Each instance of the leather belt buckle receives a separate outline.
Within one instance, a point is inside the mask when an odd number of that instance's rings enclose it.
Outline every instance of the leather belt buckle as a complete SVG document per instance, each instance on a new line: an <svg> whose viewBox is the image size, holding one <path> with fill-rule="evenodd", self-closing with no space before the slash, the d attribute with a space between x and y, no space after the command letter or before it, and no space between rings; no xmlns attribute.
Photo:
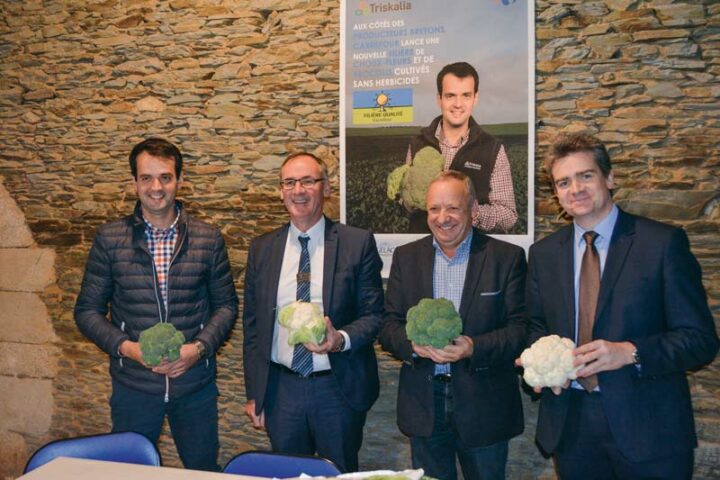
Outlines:
<svg viewBox="0 0 720 480"><path fill-rule="evenodd" d="M438 374L434 376L434 380L444 383L451 383L452 379L452 375L450 374Z"/></svg>

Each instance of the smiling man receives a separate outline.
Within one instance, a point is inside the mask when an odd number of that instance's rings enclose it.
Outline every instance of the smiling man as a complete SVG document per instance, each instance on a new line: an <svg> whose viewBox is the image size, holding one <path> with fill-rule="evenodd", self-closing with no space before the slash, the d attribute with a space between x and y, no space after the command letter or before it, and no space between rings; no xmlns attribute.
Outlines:
<svg viewBox="0 0 720 480"><path fill-rule="evenodd" d="M113 431L136 431L157 442L166 416L182 462L189 469L217 471L218 433L216 371L215 353L227 338L236 320L238 304L224 241L218 230L191 217L175 197L182 182L183 158L177 147L164 139L150 138L136 145L131 152L129 162L138 201L133 214L98 228L88 259L80 293L75 308L75 320L81 332L109 355L112 390L110 401ZM161 322L172 323L186 338L178 359L151 366L145 364L138 339L141 332Z"/></svg>
<svg viewBox="0 0 720 480"><path fill-rule="evenodd" d="M383 295L380 273L381 261L371 232L336 223L323 215L324 200L331 195L327 171L324 161L313 155L305 152L290 155L282 164L280 172L280 195L291 220L281 228L254 239L250 245L245 276L243 325L244 332L243 353L247 401L245 411L255 428L266 429L274 451L305 454L318 454L333 461L344 471L356 471L366 415L379 393L377 365L373 347L382 319ZM320 344L288 345L288 330L278 323L278 311L295 300L322 304L327 327L324 341Z"/></svg>
<svg viewBox="0 0 720 480"><path fill-rule="evenodd" d="M478 101L478 72L467 62L459 62L444 66L437 76L437 103L442 115L434 119L428 127L422 129L419 135L410 140L406 161L410 165L415 154L424 147L429 146L439 151L445 159L444 170L454 170L466 174L472 181L477 197L472 207L472 224L484 232L497 233L507 233L518 220L510 165L505 149L500 141L483 130L472 117L472 112ZM428 232L424 211L411 211L409 232Z"/></svg>
<svg viewBox="0 0 720 480"><path fill-rule="evenodd" d="M486 236L472 227L471 209L476 202L473 184L466 175L451 170L440 173L430 185L427 194L427 223L433 235L397 248L394 253L387 288L384 326L379 338L383 348L402 361L397 403L398 427L410 439L413 468L424 468L426 475L443 480L457 480L456 456L466 479L504 479L509 439L523 432L523 418L518 379L512 362L525 346L524 293L526 265L524 251L519 247ZM416 344L408 340L405 328L407 311L424 298L446 298L453 303L463 322L463 333L442 349Z"/></svg>
<svg viewBox="0 0 720 480"><path fill-rule="evenodd" d="M690 479L693 471L693 449L697 444L689 389L685 373L712 361L718 349L718 339L701 280L701 271L682 229L624 212L611 201L614 182L609 155L604 145L591 136L575 134L557 138L545 165L561 207L574 222L531 246L527 296L531 343L551 333L572 339L580 346L574 351L576 365L581 365L578 382L559 387L534 390L542 394L536 441L548 453L552 453L560 479Z"/></svg>

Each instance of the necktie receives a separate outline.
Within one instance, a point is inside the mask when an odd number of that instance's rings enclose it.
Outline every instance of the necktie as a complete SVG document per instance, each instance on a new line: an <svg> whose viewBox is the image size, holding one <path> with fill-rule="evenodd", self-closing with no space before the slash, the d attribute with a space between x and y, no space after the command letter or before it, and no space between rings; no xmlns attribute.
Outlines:
<svg viewBox="0 0 720 480"><path fill-rule="evenodd" d="M578 346L592 341L592 333L595 317L599 291L600 287L600 265L598 253L594 243L598 235L595 231L588 231L583 234L586 244L586 248L582 259L579 284L578 341ZM578 381L588 392L592 391L598 384L597 376L593 375L585 378L579 378Z"/></svg>
<svg viewBox="0 0 720 480"><path fill-rule="evenodd" d="M297 279L296 301L310 302L310 260L308 248L309 237L301 235L298 239L301 245L301 251ZM296 344L294 348L292 362L292 369L304 377L306 377L312 373L313 369L313 360L312 353L301 344Z"/></svg>

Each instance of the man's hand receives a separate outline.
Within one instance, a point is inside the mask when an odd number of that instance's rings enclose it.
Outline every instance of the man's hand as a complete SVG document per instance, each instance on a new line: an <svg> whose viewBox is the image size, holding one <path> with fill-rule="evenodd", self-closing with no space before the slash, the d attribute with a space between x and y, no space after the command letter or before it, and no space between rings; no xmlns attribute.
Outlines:
<svg viewBox="0 0 720 480"><path fill-rule="evenodd" d="M255 410L255 400L248 400L246 404L244 409L246 414L251 420L253 428L260 430L265 429L264 411L261 411L259 415L256 415Z"/></svg>
<svg viewBox="0 0 720 480"><path fill-rule="evenodd" d="M172 362L165 360L151 370L155 373L166 375L171 378L177 378L189 370L199 359L199 353L197 347L194 343L189 343L181 345L180 353L180 357L176 360Z"/></svg>
<svg viewBox="0 0 720 480"><path fill-rule="evenodd" d="M560 395L562 392L562 390L568 389L571 383L568 379L563 386L557 386L549 387L555 395ZM537 394L541 394L544 387L532 387L533 391ZM522 361L519 356L515 361L515 365L518 367L523 367Z"/></svg>
<svg viewBox="0 0 720 480"><path fill-rule="evenodd" d="M461 335L452 340L454 341L441 349L436 348L428 345L419 345L412 342L413 351L420 357L431 359L434 363L452 363L469 357L473 354L474 345L471 338L465 335Z"/></svg>
<svg viewBox="0 0 720 480"><path fill-rule="evenodd" d="M123 356L131 359L147 367L143 360L141 348L139 343L128 340L126 340L119 346L119 353Z"/></svg>
<svg viewBox="0 0 720 480"><path fill-rule="evenodd" d="M611 342L604 340L595 340L576 348L574 352L575 357L574 366L585 364L585 367L581 369L577 372L578 377L585 377L593 375L599 372L616 370L622 367L633 363L633 352L637 349L631 342Z"/></svg>
<svg viewBox="0 0 720 480"><path fill-rule="evenodd" d="M336 351L342 341L342 334L335 329L329 317L325 316L326 326L326 332L324 341L320 344L310 343L304 343L305 348L313 353L324 354Z"/></svg>

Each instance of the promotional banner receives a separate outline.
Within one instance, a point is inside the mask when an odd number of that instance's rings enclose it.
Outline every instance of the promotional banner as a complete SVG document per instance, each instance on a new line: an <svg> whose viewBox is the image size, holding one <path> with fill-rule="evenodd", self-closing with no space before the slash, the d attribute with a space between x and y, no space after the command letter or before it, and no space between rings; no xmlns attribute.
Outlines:
<svg viewBox="0 0 720 480"><path fill-rule="evenodd" d="M534 69L533 3L522 0L439 0L390 1L342 0L341 8L341 220L348 224L373 230L376 237L387 275L394 248L427 234L422 175L415 169L411 180L406 171L423 167L409 146L435 142L431 137L442 138L443 115L456 115L454 100L446 97L442 103L438 94L437 75L444 66L461 62L469 64L478 72L477 102L470 107L474 129L492 135L477 142L473 132L458 149L458 161L444 166L434 159L433 168L458 169L470 176L478 193L480 207L474 213L474 224L485 232L527 248L532 243L534 207L534 144ZM494 142L501 146L501 152L486 146Z"/></svg>

